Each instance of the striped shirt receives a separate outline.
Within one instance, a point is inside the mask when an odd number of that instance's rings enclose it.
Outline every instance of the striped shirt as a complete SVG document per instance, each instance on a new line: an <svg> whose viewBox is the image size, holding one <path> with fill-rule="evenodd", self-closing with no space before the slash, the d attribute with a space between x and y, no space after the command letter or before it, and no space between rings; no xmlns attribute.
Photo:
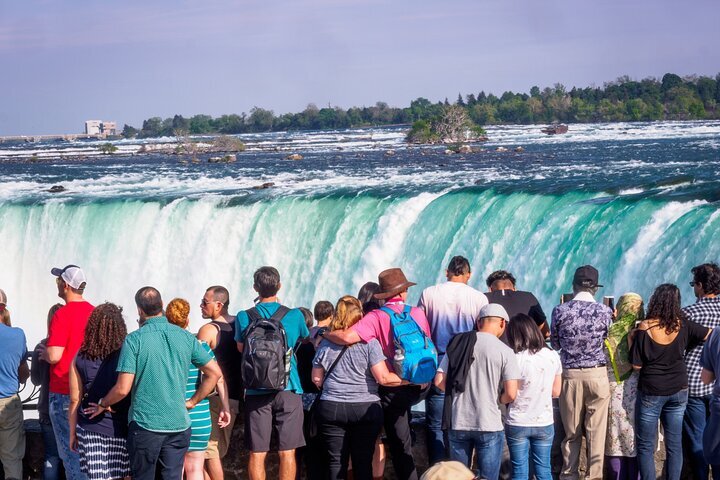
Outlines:
<svg viewBox="0 0 720 480"><path fill-rule="evenodd" d="M198 403L189 412L191 423L191 435L189 451L202 451L206 450L212 427L209 403L209 399L205 398ZM188 378L185 391L185 399L188 400L194 395L200 383L200 372L197 367L191 366L189 370ZM215 357L212 350L207 343L200 341L201 344L205 351L209 353L214 360Z"/></svg>
<svg viewBox="0 0 720 480"><path fill-rule="evenodd" d="M689 319L705 327L714 328L720 327L720 297L712 298L701 298L694 304L684 307L683 312L687 315ZM707 385L703 384L700 379L701 372L700 359L704 345L703 343L687 351L685 355L685 361L688 373L689 396L696 397L706 396L711 394L713 390L713 384Z"/></svg>

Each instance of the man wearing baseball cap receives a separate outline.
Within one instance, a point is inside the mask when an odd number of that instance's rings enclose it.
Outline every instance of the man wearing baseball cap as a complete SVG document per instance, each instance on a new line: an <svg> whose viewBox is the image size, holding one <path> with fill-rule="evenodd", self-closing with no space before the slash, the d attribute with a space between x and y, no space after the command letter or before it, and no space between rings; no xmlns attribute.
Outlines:
<svg viewBox="0 0 720 480"><path fill-rule="evenodd" d="M586 479L602 479L608 410L610 392L606 366L604 346L612 320L613 312L609 307L595 301L594 297L600 287L598 271L589 264L576 269L573 280L574 299L555 307L552 313L551 332L552 347L559 351L563 369L561 395L559 399L560 412L566 436L562 443L563 465L560 478L578 478L579 460L583 431L585 432L588 456L587 462L588 466Z"/></svg>
<svg viewBox="0 0 720 480"><path fill-rule="evenodd" d="M86 286L86 277L81 268L75 265L69 265L64 268L53 268L50 273L55 276L58 295L66 304L56 312L50 323L47 345L43 358L50 364L49 401L49 412L56 438L59 454L64 464L67 476L70 480L85 479L85 475L81 472L78 453L72 450L69 441L68 409L70 401L69 390L69 370L73 359L81 348L88 319L94 307L82 297Z"/></svg>
<svg viewBox="0 0 720 480"><path fill-rule="evenodd" d="M457 334L450 342L435 378L435 385L446 393L443 428L448 430L450 458L470 467L472 463L473 448L477 456L477 478L495 479L499 478L505 436L500 403L509 404L516 398L520 370L514 352L500 340L509 321L509 317L503 305L491 303L482 307L476 321L476 331Z"/></svg>

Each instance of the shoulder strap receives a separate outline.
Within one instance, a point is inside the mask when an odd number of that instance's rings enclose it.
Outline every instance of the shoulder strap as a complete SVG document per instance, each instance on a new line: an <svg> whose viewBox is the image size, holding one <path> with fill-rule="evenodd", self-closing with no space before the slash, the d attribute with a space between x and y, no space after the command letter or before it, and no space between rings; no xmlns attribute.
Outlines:
<svg viewBox="0 0 720 480"><path fill-rule="evenodd" d="M258 320L262 319L262 317L256 307L252 307L244 312L248 315L249 324L250 323L252 323Z"/></svg>
<svg viewBox="0 0 720 480"><path fill-rule="evenodd" d="M327 380L334 369L348 348L347 344L343 348L336 359L335 360L331 365L325 374L324 378L323 383ZM320 389L322 390L322 386Z"/></svg>
<svg viewBox="0 0 720 480"><path fill-rule="evenodd" d="M391 319L397 313L388 307L384 306L383 306L379 308L381 309L380 310L387 314Z"/></svg>
<svg viewBox="0 0 720 480"><path fill-rule="evenodd" d="M280 305L276 312L271 315L270 320L280 323L285 316L290 312L289 308L283 305Z"/></svg>

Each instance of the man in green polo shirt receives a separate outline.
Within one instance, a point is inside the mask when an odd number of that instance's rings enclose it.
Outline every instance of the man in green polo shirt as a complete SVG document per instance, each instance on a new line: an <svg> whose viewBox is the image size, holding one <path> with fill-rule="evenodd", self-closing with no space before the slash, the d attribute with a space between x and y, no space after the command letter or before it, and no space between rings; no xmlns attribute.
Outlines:
<svg viewBox="0 0 720 480"><path fill-rule="evenodd" d="M128 443L133 479L138 480L153 480L158 462L163 479L176 480L182 477L183 460L190 442L190 419L187 412L212 391L221 375L220 369L216 362L202 347L195 336L183 329L169 323L163 314L163 303L159 292L154 287L143 287L135 295L141 327L127 336L122 349L117 369L120 374L114 387L95 407L94 417L132 392L132 400L129 416L130 423ZM185 390L189 368L191 364L199 368L204 375L201 384L190 400L185 401Z"/></svg>

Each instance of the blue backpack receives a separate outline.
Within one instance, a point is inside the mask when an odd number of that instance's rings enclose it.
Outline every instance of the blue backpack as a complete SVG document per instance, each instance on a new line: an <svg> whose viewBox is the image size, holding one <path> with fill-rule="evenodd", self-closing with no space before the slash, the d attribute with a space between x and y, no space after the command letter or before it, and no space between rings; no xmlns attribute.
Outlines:
<svg viewBox="0 0 720 480"><path fill-rule="evenodd" d="M412 306L406 305L401 313L397 313L389 308L381 307L382 311L389 315L394 338L395 354L393 361L395 373L401 378L415 384L421 384L431 382L435 375L438 365L437 351L432 341L422 330L410 314Z"/></svg>

